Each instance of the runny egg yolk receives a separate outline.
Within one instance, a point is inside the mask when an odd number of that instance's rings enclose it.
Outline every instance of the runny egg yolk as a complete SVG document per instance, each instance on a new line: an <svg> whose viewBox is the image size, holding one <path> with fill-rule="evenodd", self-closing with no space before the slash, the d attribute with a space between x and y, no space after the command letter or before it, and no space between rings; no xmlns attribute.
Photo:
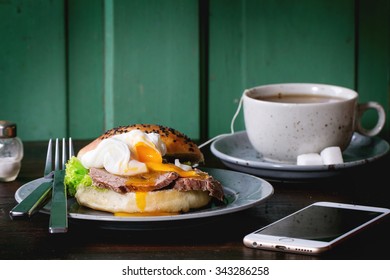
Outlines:
<svg viewBox="0 0 390 280"><path fill-rule="evenodd" d="M138 161L145 163L147 167L148 172L129 177L126 183L127 185L139 188L139 190L135 192L136 197L136 203L138 208L140 212L139 215L143 216L146 206L146 199L148 188L148 186L152 186L156 184L157 179L161 176L162 173L169 172L173 172L177 173L181 177L193 177L202 178L207 176L207 174L193 170L186 171L175 165L170 163L164 163L161 155L159 151L142 142L138 142L134 147L136 151L137 155ZM133 214L117 213L114 215L121 216L137 216ZM152 213L153 216L158 215L171 215L174 213Z"/></svg>
<svg viewBox="0 0 390 280"><path fill-rule="evenodd" d="M145 163L147 162L162 163L162 157L159 151L142 142L138 142L135 146L134 148L135 148L137 154L138 160Z"/></svg>
<svg viewBox="0 0 390 280"><path fill-rule="evenodd" d="M136 153L139 161L145 163L148 168L150 173L167 172L174 172L178 173L180 177L197 177L201 175L197 172L192 170L186 171L173 164L167 163L163 163L162 157L159 151L142 142L138 142L135 146ZM153 178L150 178L150 180L153 180ZM146 185L149 182L145 182ZM150 177L154 176L149 176Z"/></svg>
<svg viewBox="0 0 390 280"><path fill-rule="evenodd" d="M115 212L114 215L118 217L144 217L163 216L171 216L178 215L181 213L173 212L149 212L131 213L119 212Z"/></svg>
<svg viewBox="0 0 390 280"><path fill-rule="evenodd" d="M178 173L180 177L187 177L206 178L208 175L202 172L198 172L193 170L189 171L185 171L178 167L173 164L167 163L168 164L160 163L150 163L146 163L149 171L150 172L128 177L126 184L130 186L136 187L144 191L148 191L148 187L154 186L156 182L161 175L166 172L174 172Z"/></svg>
<svg viewBox="0 0 390 280"><path fill-rule="evenodd" d="M146 205L146 192L136 192L136 202L137 206L140 210L142 213L145 209Z"/></svg>
<svg viewBox="0 0 390 280"><path fill-rule="evenodd" d="M195 177L200 176L198 175L200 174L193 170L187 171L186 171L173 164L168 163L166 164L161 163L147 162L146 164L149 170L155 171L156 172L160 171L170 172L174 172L178 173L180 177Z"/></svg>

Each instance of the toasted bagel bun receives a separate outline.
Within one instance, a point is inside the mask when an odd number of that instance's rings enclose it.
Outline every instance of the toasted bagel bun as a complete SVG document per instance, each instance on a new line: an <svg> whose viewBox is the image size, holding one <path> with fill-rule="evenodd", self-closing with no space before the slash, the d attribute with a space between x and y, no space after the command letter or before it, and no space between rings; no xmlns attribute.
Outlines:
<svg viewBox="0 0 390 280"><path fill-rule="evenodd" d="M99 143L104 139L109 138L115 135L124 133L129 132L136 129L142 131L146 133L152 133L152 132L160 134L161 139L165 144L167 149L167 153L164 157L168 162L172 162L176 159L178 159L182 162L191 162L192 164L201 163L204 161L204 157L202 153L196 144L188 137L184 134L174 129L167 127L159 125L149 124L133 124L135 125L123 126L117 127L109 130L86 146L81 149L78 154L78 157L82 156L85 153L96 148Z"/></svg>
<svg viewBox="0 0 390 280"><path fill-rule="evenodd" d="M191 209L199 208L207 205L211 199L207 192L199 191L191 191L183 192L172 189L163 190L152 192L130 192L123 194L118 193L108 189L99 189L91 187L80 187L75 196L79 204L94 209L114 213L174 213L187 212Z"/></svg>

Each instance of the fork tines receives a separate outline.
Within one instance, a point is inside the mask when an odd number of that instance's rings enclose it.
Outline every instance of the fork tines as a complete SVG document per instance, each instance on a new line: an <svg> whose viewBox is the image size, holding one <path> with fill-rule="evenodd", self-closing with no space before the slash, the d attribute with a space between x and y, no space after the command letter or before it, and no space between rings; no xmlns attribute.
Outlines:
<svg viewBox="0 0 390 280"><path fill-rule="evenodd" d="M51 172L53 170L52 167L52 139L49 139L47 150L46 161L45 163L44 176L48 176Z"/></svg>
<svg viewBox="0 0 390 280"><path fill-rule="evenodd" d="M70 157L74 156L74 150L73 145L72 138L69 138L68 143L68 152L66 147L66 145L67 147L65 138L62 138L62 156L61 161L59 157L60 156L59 149L59 140L60 139L56 138L55 145L55 158L54 163L55 161L55 170L65 169L65 165L68 160ZM60 162L62 163L62 166L60 166ZM69 158L68 157L69 154Z"/></svg>

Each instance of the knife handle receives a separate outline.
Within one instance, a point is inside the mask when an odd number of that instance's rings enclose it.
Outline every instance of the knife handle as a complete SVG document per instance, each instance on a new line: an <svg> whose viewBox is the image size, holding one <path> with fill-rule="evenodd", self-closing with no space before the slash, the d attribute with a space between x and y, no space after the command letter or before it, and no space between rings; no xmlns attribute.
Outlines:
<svg viewBox="0 0 390 280"><path fill-rule="evenodd" d="M67 198L66 189L64 182L65 170L59 170L54 172L54 178L51 205L49 227L49 233L63 233L67 232L68 228Z"/></svg>
<svg viewBox="0 0 390 280"><path fill-rule="evenodd" d="M11 219L26 218L30 218L38 209L47 199L51 190L52 182L45 182L41 184L34 190L24 199L11 210L9 214L10 214Z"/></svg>

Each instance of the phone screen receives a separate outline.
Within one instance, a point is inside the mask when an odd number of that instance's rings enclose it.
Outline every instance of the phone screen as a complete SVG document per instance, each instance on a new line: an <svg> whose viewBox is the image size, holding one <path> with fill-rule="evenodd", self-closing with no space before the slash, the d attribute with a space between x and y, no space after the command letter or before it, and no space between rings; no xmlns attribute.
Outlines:
<svg viewBox="0 0 390 280"><path fill-rule="evenodd" d="M343 208L337 208L314 205L304 209L261 230L254 232L257 234L280 236L303 239L328 242L333 240L355 228L369 221L382 214L382 213L365 210L358 210Z"/></svg>

